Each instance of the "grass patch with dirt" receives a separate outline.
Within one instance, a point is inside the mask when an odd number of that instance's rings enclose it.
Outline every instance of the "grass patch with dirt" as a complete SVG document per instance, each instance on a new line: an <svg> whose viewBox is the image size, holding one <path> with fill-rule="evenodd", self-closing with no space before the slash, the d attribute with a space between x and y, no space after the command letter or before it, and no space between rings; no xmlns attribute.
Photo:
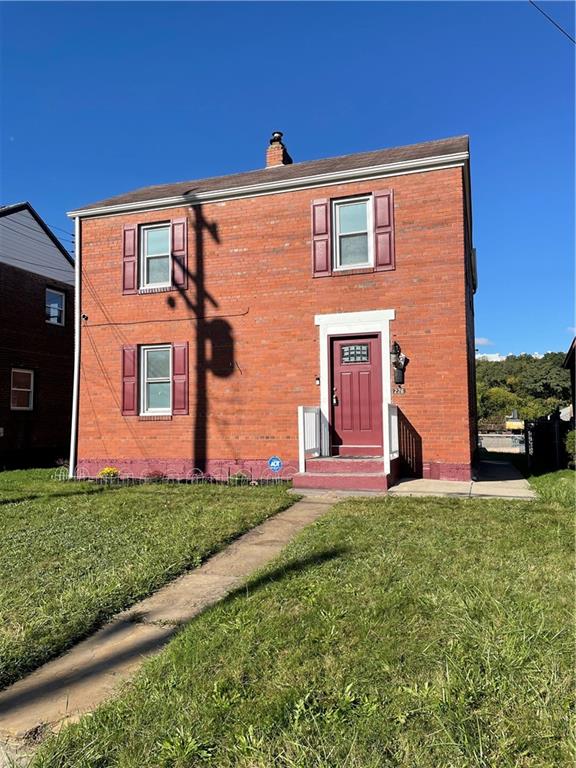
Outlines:
<svg viewBox="0 0 576 768"><path fill-rule="evenodd" d="M35 768L186 768L209 766L221 768L483 768L551 768L572 763L567 720L574 686L572 628L573 563L571 510L546 498L533 502L485 499L347 499L299 536L278 559L241 589L190 623L157 658L150 661L119 697L45 743L36 758Z"/></svg>
<svg viewBox="0 0 576 768"><path fill-rule="evenodd" d="M129 487L82 482L60 482L52 479L52 469L0 472L0 529L2 533L2 554L0 558L0 687L5 686L77 641L115 614L226 545L229 541L295 501L284 487L241 487L146 484Z"/></svg>

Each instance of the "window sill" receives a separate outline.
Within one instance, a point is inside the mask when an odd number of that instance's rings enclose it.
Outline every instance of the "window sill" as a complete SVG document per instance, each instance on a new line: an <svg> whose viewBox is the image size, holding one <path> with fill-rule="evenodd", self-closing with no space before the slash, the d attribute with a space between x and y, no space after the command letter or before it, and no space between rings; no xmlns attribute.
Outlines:
<svg viewBox="0 0 576 768"><path fill-rule="evenodd" d="M138 418L139 421L172 421L172 414L167 414L165 415L139 415Z"/></svg>
<svg viewBox="0 0 576 768"><path fill-rule="evenodd" d="M174 291L178 290L176 286L165 286L142 288L138 289L138 295L148 294L152 294L168 292Z"/></svg>
<svg viewBox="0 0 576 768"><path fill-rule="evenodd" d="M370 274L379 271L372 266L366 266L364 267L358 267L347 269L338 269L332 270L332 272L328 274L318 275L312 275L315 277L334 277L354 275Z"/></svg>

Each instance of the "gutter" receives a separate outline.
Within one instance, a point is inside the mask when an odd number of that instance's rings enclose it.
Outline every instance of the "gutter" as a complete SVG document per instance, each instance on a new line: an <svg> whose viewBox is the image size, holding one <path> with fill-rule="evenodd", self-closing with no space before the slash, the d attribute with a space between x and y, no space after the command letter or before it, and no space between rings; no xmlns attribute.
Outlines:
<svg viewBox="0 0 576 768"><path fill-rule="evenodd" d="M75 283L74 306L74 360L72 410L69 467L68 478L73 480L76 475L78 424L79 388L80 380L80 351L81 311L81 224L80 217L75 217Z"/></svg>
<svg viewBox="0 0 576 768"><path fill-rule="evenodd" d="M271 194L276 194L291 190L318 187L341 182L347 182L435 170L465 165L469 159L469 152L460 152L452 154L366 167L290 179L263 182L258 184L202 192L192 195L180 195L150 200L106 205L95 208L76 209L66 214L71 218L100 216L171 207L177 207Z"/></svg>

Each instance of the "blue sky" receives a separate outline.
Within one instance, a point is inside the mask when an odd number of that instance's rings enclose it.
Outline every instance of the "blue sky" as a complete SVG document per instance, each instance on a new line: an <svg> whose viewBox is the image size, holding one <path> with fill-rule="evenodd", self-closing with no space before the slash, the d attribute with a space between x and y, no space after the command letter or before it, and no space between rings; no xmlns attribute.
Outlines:
<svg viewBox="0 0 576 768"><path fill-rule="evenodd" d="M260 168L271 130L283 130L290 153L298 161L362 151L467 133L471 136L475 244L478 252L480 286L476 299L476 336L491 343L480 346L487 353L516 353L567 349L574 321L574 46L527 2L277 3L41 3L2 3L1 8L1 203L29 200L48 223L72 231L64 211L141 186ZM574 4L542 1L539 5L574 35Z"/></svg>

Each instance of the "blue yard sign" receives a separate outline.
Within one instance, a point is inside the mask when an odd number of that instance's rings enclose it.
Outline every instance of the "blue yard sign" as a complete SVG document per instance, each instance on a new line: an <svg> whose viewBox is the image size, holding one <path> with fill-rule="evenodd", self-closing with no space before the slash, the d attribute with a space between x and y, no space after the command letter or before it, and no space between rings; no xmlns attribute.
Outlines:
<svg viewBox="0 0 576 768"><path fill-rule="evenodd" d="M268 461L268 467L274 472L278 472L283 468L283 463L280 458L276 456L271 456Z"/></svg>

